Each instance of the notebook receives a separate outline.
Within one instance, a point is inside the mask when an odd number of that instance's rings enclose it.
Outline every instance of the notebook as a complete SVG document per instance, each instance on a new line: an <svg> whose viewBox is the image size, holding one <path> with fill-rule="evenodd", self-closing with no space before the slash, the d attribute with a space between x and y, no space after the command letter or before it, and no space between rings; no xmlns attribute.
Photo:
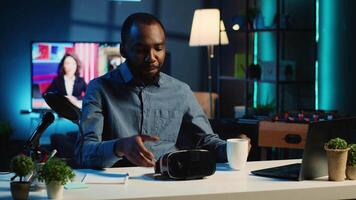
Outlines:
<svg viewBox="0 0 356 200"><path fill-rule="evenodd" d="M317 122L310 123L309 126L307 137L304 148L302 163L298 163L259 170L251 171L251 173L258 176L262 176L294 180L302 181L303 180L308 180L328 175L327 166L327 160L326 153L324 149L324 144L332 138L339 137L347 140L348 143L356 143L356 117L348 118Z"/></svg>

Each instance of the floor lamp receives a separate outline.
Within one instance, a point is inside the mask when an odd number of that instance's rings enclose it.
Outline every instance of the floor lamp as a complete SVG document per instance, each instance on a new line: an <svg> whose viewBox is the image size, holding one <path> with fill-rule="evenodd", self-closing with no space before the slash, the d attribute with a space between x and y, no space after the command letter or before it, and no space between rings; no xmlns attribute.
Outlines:
<svg viewBox="0 0 356 200"><path fill-rule="evenodd" d="M212 85L211 60L214 58L214 45L224 44L228 44L228 40L224 25L222 20L220 20L220 13L219 9L197 9L194 13L190 36L189 46L207 46L208 60L208 87L209 97L210 115L212 115L213 108Z"/></svg>

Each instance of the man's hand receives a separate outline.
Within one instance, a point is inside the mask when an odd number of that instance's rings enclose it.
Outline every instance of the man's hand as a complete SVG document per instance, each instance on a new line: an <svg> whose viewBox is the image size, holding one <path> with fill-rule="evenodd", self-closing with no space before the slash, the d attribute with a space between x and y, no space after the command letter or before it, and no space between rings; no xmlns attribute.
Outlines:
<svg viewBox="0 0 356 200"><path fill-rule="evenodd" d="M129 137L120 139L115 143L115 150L116 154L120 156L124 156L131 162L136 165L140 166L149 167L153 167L155 164L154 157L153 153L146 149L144 145L145 140L146 141L150 141L154 142L159 140L159 136L141 135L137 135Z"/></svg>
<svg viewBox="0 0 356 200"><path fill-rule="evenodd" d="M239 138L243 139L247 139L249 144L248 143L249 150L250 152L251 146L251 141L250 143L251 139L248 137L246 136L248 135L242 134L241 135L240 133Z"/></svg>

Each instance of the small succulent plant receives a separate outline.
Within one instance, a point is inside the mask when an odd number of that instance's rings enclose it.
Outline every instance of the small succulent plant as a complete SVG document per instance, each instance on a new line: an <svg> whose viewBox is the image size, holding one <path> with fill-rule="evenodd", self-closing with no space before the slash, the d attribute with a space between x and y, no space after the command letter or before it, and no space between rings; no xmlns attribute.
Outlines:
<svg viewBox="0 0 356 200"><path fill-rule="evenodd" d="M338 138L334 138L332 139L327 143L326 144L327 148L332 149L346 149L348 148L348 144L347 144L346 140L336 137Z"/></svg>
<svg viewBox="0 0 356 200"><path fill-rule="evenodd" d="M350 147L350 149L348 153L348 157L347 164L349 166L356 166L356 144L352 144L348 146Z"/></svg>
<svg viewBox="0 0 356 200"><path fill-rule="evenodd" d="M11 159L10 166L11 171L15 173L16 175L16 176L20 177L20 182L23 182L24 177L32 172L34 168L34 163L30 157L23 155L18 155Z"/></svg>
<svg viewBox="0 0 356 200"><path fill-rule="evenodd" d="M46 183L50 183L52 181L59 181L62 185L66 184L69 180L73 179L75 175L72 169L63 161L57 158L52 158L47 161L42 167L39 172L39 180L42 181L44 180Z"/></svg>

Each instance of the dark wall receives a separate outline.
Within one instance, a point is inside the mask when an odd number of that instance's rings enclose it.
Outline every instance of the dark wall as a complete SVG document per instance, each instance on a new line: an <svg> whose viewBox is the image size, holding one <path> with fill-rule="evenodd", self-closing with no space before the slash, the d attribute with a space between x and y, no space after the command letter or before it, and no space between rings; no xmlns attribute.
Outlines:
<svg viewBox="0 0 356 200"><path fill-rule="evenodd" d="M20 110L24 109L29 110L31 105L30 99L31 97L31 65L30 61L31 53L31 41L36 40L68 40L69 33L70 13L70 1L66 0L54 0L49 3L42 1L34 0L36 1L4 1L1 3L0 20L1 34L0 41L1 45L0 56L0 78L1 82L0 86L1 92L0 97L1 101L0 110L0 120L9 120L14 130L12 138L27 138L34 126L36 122L37 114L24 115L20 115Z"/></svg>
<svg viewBox="0 0 356 200"><path fill-rule="evenodd" d="M320 95L320 108L330 110L335 109L342 113L348 113L356 116L356 95L355 78L356 70L354 49L356 44L356 40L355 36L356 30L355 26L356 16L354 9L356 5L356 1L342 0L337 1L327 0L322 0L320 3L320 43L318 51L319 55L319 70L320 83L319 87Z"/></svg>
<svg viewBox="0 0 356 200"><path fill-rule="evenodd" d="M200 61L201 48L188 46L190 30L194 10L202 7L201 1L187 1L183 3L179 0L162 1L164 0L143 0L139 2L117 2L106 0L8 0L0 2L0 26L1 32L0 41L1 45L0 56L0 87L1 91L0 120L9 120L14 129L13 139L26 139L37 125L39 114L34 113L28 114L20 114L20 110L29 110L31 106L31 41L88 41L119 42L121 24L128 15L135 12L151 12L161 19L167 30L167 48L171 55L171 71L173 76L188 83L194 90L202 90L203 83L200 73L201 66ZM44 137L48 138L49 133L70 131L77 128L66 120L57 120L57 122L50 126Z"/></svg>

